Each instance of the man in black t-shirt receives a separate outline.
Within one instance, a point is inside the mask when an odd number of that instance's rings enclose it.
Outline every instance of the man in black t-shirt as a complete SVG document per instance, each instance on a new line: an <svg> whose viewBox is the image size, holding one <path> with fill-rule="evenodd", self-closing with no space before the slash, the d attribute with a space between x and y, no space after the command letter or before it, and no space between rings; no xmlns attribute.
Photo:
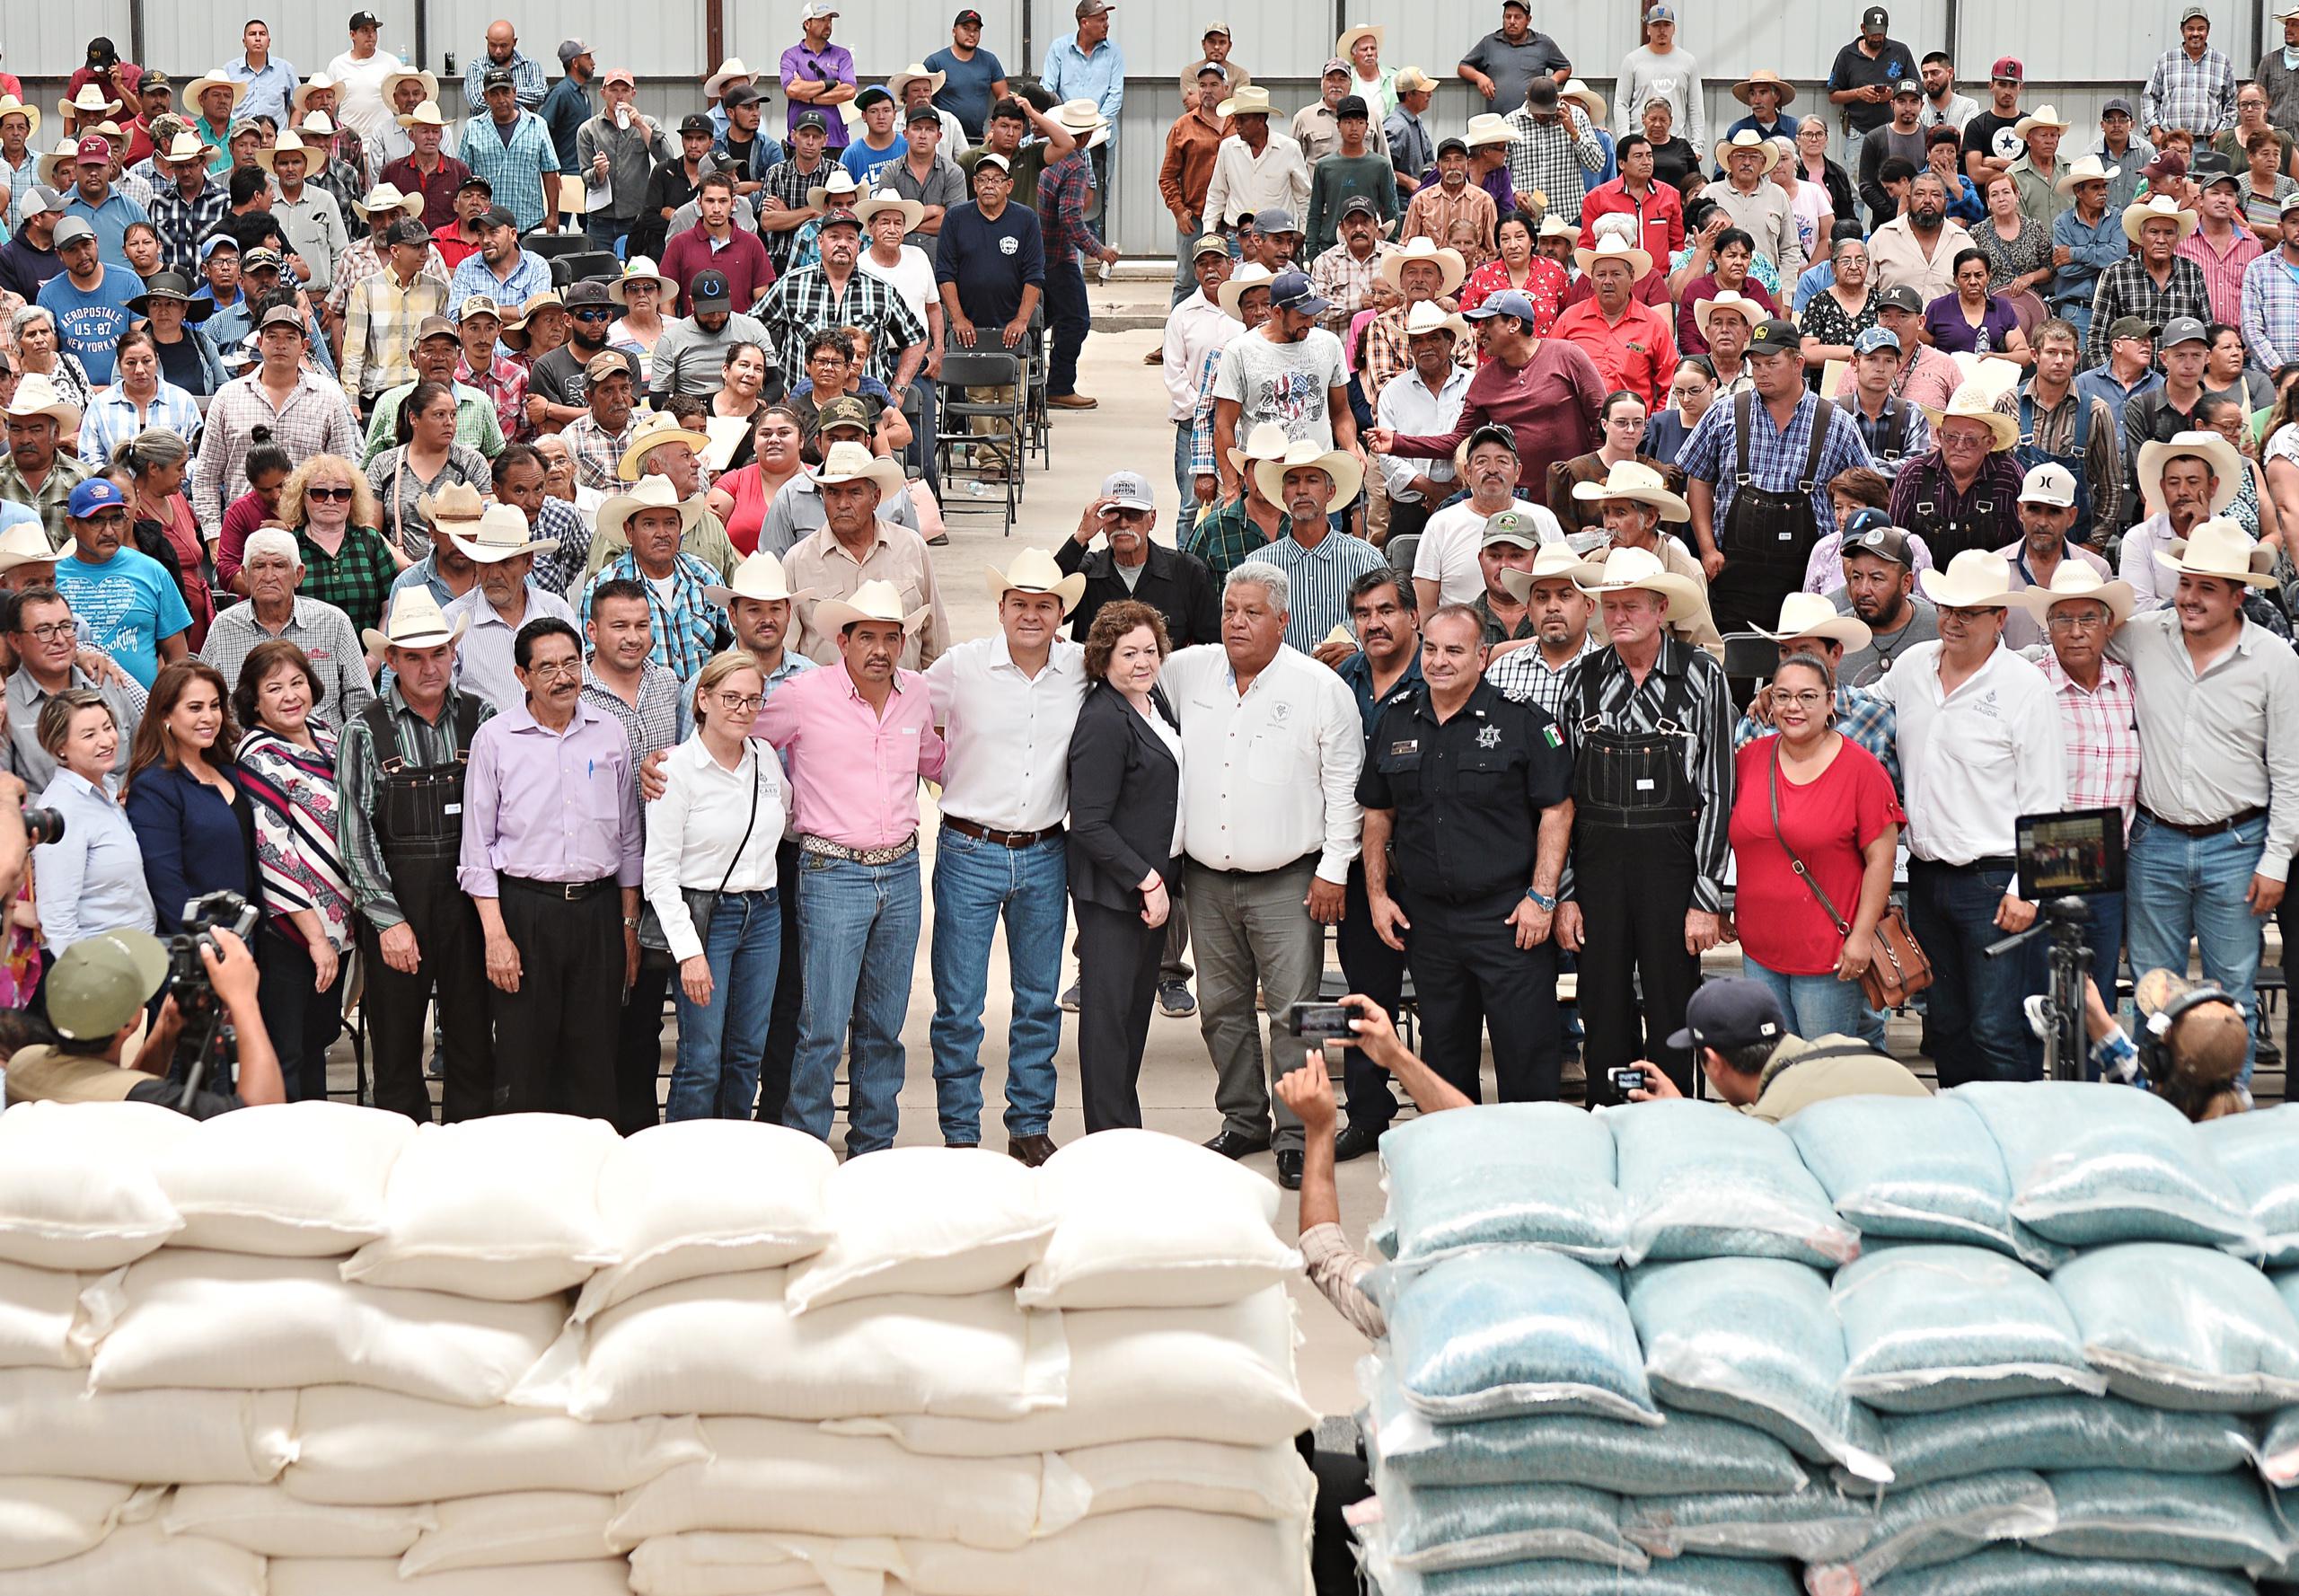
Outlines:
<svg viewBox="0 0 2299 1596"><path fill-rule="evenodd" d="M1994 177L2003 174L2024 152L2024 143L2013 130L2022 116L2018 101L2025 73L2022 63L2015 57L2004 57L1994 62L1990 78L1991 103L1965 125L1962 149L1965 172L1983 194Z"/></svg>
<svg viewBox="0 0 2299 1596"><path fill-rule="evenodd" d="M586 414L587 368L595 358L606 351L607 331L620 311L603 283L587 279L572 285L565 293L565 304L570 317L569 341L534 362L530 375L528 404L530 422L541 430L554 430ZM635 391L643 385L638 359L627 350L616 351L629 370Z"/></svg>
<svg viewBox="0 0 2299 1596"><path fill-rule="evenodd" d="M1841 109L1845 136L1843 163L1847 172L1858 172L1861 147L1866 137L1892 119L1891 96L1899 84L1920 84L1918 67L1907 46L1889 37L1889 16L1883 6L1871 4L1862 13L1859 35L1838 51L1825 86L1830 101Z"/></svg>

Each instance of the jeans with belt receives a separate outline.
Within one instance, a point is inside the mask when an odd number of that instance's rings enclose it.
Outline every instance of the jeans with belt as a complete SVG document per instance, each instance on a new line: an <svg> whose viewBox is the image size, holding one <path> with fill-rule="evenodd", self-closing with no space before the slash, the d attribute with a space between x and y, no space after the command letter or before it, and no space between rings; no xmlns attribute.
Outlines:
<svg viewBox="0 0 2299 1596"><path fill-rule="evenodd" d="M681 980L675 991L679 1026L678 1052L668 1096L666 1119L747 1118L757 1092L759 1072L775 996L781 946L781 908L777 890L718 893L702 939L713 989L708 1003L695 1003Z"/></svg>
<svg viewBox="0 0 2299 1596"><path fill-rule="evenodd" d="M2191 940L2199 953L2204 978L2234 997L2247 1020L2254 1014L2254 987L2261 954L2262 920L2252 913L2245 896L2260 861L2268 820L2263 814L2207 836L2192 836L2161 824L2143 811L2135 819L2127 848L2125 907L2131 967L2137 977L2154 968L2167 968L2185 978ZM2251 1071L2251 1047L2248 1046L2242 1079L2248 1082Z"/></svg>
<svg viewBox="0 0 2299 1596"><path fill-rule="evenodd" d="M1995 959L1986 958L1983 949L2005 935L1995 920L2015 874L2009 860L1982 860L1960 866L1912 858L1908 866L1907 916L1911 933L1932 963L1935 980L1926 995L1926 1032L1942 1089L1977 1080L2036 1080L2041 1073L2041 1048L2024 1018L2022 1000L2041 988L2041 939Z"/></svg>
<svg viewBox="0 0 2299 1596"><path fill-rule="evenodd" d="M784 1123L828 1142L834 1112L833 1090L839 1059L850 1036L848 1155L888 1149L895 1138L906 1061L901 1034L908 1003L920 926L919 860L915 851L889 863L876 865L802 851L798 877L805 990L797 1045Z"/></svg>
<svg viewBox="0 0 2299 1596"><path fill-rule="evenodd" d="M1054 1105L1061 1014L1057 1003L1064 930L1068 917L1066 840L1060 832L1021 849L969 836L946 826L938 842L933 882L936 917L930 955L936 1008L930 1034L940 1127L946 1144L980 1142L983 1071L981 1060L991 945L1001 918L1006 928L1012 993L1007 1057L1005 1125L1011 1137L1046 1133Z"/></svg>

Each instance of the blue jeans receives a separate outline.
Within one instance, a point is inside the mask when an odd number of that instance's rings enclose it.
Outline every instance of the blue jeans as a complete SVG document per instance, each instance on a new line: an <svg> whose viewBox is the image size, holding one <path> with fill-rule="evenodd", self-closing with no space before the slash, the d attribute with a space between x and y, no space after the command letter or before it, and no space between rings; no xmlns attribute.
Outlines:
<svg viewBox="0 0 2299 1596"><path fill-rule="evenodd" d="M621 254L629 229L629 224L614 222L603 212L597 212L586 218L585 230L587 239L599 250Z"/></svg>
<svg viewBox="0 0 2299 1596"><path fill-rule="evenodd" d="M920 896L916 851L890 864L871 866L802 851L798 882L804 989L799 1038L784 1123L827 1142L834 1113L833 1087L841 1048L850 1045L849 1156L889 1148L898 1129L898 1097L904 1080L905 1056L901 1034L908 1003L920 926Z"/></svg>
<svg viewBox="0 0 2299 1596"><path fill-rule="evenodd" d="M1046 310L1051 339L1047 383L1047 395L1058 398L1075 392L1078 361L1091 324L1086 282L1079 260L1074 258L1061 260L1047 260L1044 268Z"/></svg>
<svg viewBox="0 0 2299 1596"><path fill-rule="evenodd" d="M982 1105L981 1050L991 944L1001 917L1005 922L1013 992L1008 1045L1005 1125L1010 1136L1045 1134L1054 1104L1061 1015L1057 1001L1067 913L1066 839L1059 835L1019 850L966 836L945 826L938 839L933 884L936 915L930 957L936 1007L930 1035L941 1133L947 1144L979 1143Z"/></svg>
<svg viewBox="0 0 2299 1596"><path fill-rule="evenodd" d="M1907 905L1911 932L1933 965L1934 983L1928 991L1927 1026L1942 1089L1974 1080L2036 1079L2040 1075L2040 1045L2027 1024L2022 1005L2027 994L2041 989L2038 943L1993 960L1984 957L1984 948L2005 935L1994 921L2013 872L1910 860Z"/></svg>
<svg viewBox="0 0 2299 1596"><path fill-rule="evenodd" d="M781 912L777 891L720 893L702 940L714 990L709 1004L695 1004L678 981L674 983L679 1023L678 1047L665 1117L671 1121L709 1117L747 1119L756 1098L759 1073L773 1006L780 957Z"/></svg>
<svg viewBox="0 0 2299 1596"><path fill-rule="evenodd" d="M2262 921L2251 913L2244 896L2261 858L2268 821L2264 815L2208 837L2193 837L2162 826L2143 813L2135 821L2127 850L2125 902L2131 966L2136 976L2159 967L2185 977L2191 939L2198 947L2205 978L2234 997L2248 1022L2254 1014L2254 985L2261 953ZM2248 1083L2252 1065L2249 1047L2242 1079Z"/></svg>
<svg viewBox="0 0 2299 1596"><path fill-rule="evenodd" d="M1194 474L1190 468L1194 427L1192 420L1174 423L1174 472L1178 501L1177 517L1172 531L1177 546L1184 542L1194 523L1198 506L1194 488Z"/></svg>
<svg viewBox="0 0 2299 1596"><path fill-rule="evenodd" d="M1202 236L1202 230L1189 230L1176 228L1176 260L1168 308L1178 307L1197 287L1194 264L1193 247L1198 236Z"/></svg>
<svg viewBox="0 0 2299 1596"><path fill-rule="evenodd" d="M1865 1027L1866 1006L1859 981L1840 981L1833 974L1787 974L1769 969L1743 954L1743 974L1769 990L1785 1010L1792 1032L1808 1040L1833 1033L1861 1037Z"/></svg>

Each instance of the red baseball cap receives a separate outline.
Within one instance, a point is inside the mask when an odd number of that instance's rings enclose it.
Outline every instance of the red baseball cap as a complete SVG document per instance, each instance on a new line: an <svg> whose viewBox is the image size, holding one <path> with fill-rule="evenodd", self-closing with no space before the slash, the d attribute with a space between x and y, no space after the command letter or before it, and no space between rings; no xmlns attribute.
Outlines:
<svg viewBox="0 0 2299 1596"><path fill-rule="evenodd" d="M112 150L109 140L101 137L91 135L77 141L75 163L81 165L108 165L112 158Z"/></svg>
<svg viewBox="0 0 2299 1596"><path fill-rule="evenodd" d="M2017 82L2024 82L2024 67L2018 58L2006 56L1995 60L1990 74L1991 80L2004 79Z"/></svg>

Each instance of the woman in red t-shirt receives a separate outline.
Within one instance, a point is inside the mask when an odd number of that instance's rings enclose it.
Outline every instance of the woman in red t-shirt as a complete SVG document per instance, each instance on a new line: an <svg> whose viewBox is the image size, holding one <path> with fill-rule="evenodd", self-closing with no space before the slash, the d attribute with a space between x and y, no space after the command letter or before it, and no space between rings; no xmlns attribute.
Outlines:
<svg viewBox="0 0 2299 1596"><path fill-rule="evenodd" d="M1835 730L1835 684L1829 666L1815 655L1799 654L1780 665L1769 691L1775 734L1748 743L1736 755L1736 798L1728 833L1736 864L1737 893L1733 916L1747 975L1773 990L1801 1037L1858 1033L1864 1007L1859 978L1874 955L1873 931L1888 904L1899 827L1906 820L1889 775L1872 754ZM1809 873L1809 882L1794 873L1791 851Z"/></svg>

